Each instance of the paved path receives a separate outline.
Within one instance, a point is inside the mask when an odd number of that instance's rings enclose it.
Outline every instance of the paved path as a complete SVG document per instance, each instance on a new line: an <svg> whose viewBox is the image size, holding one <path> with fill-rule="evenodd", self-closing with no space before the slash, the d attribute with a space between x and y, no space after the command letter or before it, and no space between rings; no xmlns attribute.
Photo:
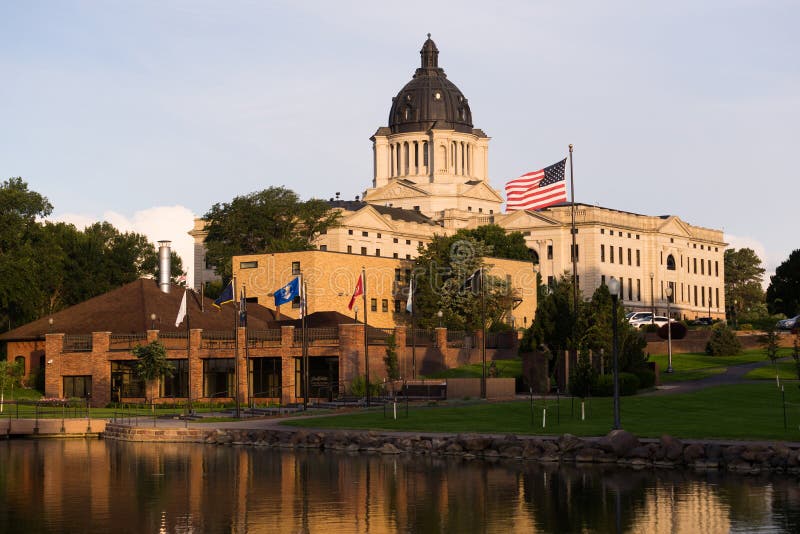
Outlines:
<svg viewBox="0 0 800 534"><path fill-rule="evenodd" d="M660 386L654 391L641 394L642 395L662 395L693 392L710 387L733 384L751 384L764 383L764 380L752 380L743 378L749 371L771 364L765 361L728 366L725 372L712 375L702 379L671 383Z"/></svg>

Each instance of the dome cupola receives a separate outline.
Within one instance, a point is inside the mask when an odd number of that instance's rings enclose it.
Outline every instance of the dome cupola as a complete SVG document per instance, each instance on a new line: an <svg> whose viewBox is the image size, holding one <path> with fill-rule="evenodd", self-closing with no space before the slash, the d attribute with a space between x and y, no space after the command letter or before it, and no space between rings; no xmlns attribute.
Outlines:
<svg viewBox="0 0 800 534"><path fill-rule="evenodd" d="M455 85L446 76L443 69L438 66L438 49L429 34L420 51L421 66L416 70L412 80L407 83L393 99L389 119L389 127L392 133L425 132L434 129L453 130L464 133L472 133L473 129L471 113L467 99Z"/></svg>

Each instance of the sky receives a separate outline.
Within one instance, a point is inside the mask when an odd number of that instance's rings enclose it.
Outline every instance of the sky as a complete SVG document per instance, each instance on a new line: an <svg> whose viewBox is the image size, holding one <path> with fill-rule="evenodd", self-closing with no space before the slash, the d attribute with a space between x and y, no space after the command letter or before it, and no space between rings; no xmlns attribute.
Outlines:
<svg viewBox="0 0 800 534"><path fill-rule="evenodd" d="M730 246L754 248L770 274L799 244L795 221L799 190L795 151L800 143L800 3L786 0L632 1L573 1L349 2L158 0L0 1L0 180L20 176L54 205L53 219L83 224L105 219L122 230L142 232L152 240L171 239L186 268L191 266L191 222L215 204L271 186L287 186L304 198L356 197L372 184L371 134L387 123L391 99L413 76L427 32L440 49L439 64L470 101L474 125L490 135L489 174L493 187L563 158L574 143L575 201L650 215L673 214L694 225L723 230Z"/></svg>

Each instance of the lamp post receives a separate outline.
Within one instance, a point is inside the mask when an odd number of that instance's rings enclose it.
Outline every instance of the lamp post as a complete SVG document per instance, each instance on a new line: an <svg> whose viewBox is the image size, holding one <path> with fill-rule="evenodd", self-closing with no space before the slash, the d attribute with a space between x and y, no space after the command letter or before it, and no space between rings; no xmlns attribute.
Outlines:
<svg viewBox="0 0 800 534"><path fill-rule="evenodd" d="M734 306L732 311L733 327L735 330L737 327L736 320L736 316L738 300L734 298Z"/></svg>
<svg viewBox="0 0 800 534"><path fill-rule="evenodd" d="M151 330L155 330L155 321L157 317L155 313L151 313L150 317L151 321Z"/></svg>
<svg viewBox="0 0 800 534"><path fill-rule="evenodd" d="M612 310L613 358L613 412L614 418L613 429L620 429L619 392L618 350L617 341L617 325L618 321L617 314L617 304L619 296L620 286L619 281L615 278L611 276L608 287L612 300Z"/></svg>
<svg viewBox="0 0 800 534"><path fill-rule="evenodd" d="M650 272L649 276L650 276L651 301L651 324L654 324L655 311L654 300L654 273Z"/></svg>
<svg viewBox="0 0 800 534"><path fill-rule="evenodd" d="M666 370L667 373L673 373L672 360L671 335L671 320L670 307L673 294L673 290L672 286L669 282L665 290L667 298L667 312L668 344L668 366Z"/></svg>
<svg viewBox="0 0 800 534"><path fill-rule="evenodd" d="M437 312L438 322L439 328L442 328L442 322L443 312L444 311L440 310Z"/></svg>
<svg viewBox="0 0 800 534"><path fill-rule="evenodd" d="M355 322L358 323L358 313L359 309L358 304L355 304L353 308L355 315Z"/></svg>

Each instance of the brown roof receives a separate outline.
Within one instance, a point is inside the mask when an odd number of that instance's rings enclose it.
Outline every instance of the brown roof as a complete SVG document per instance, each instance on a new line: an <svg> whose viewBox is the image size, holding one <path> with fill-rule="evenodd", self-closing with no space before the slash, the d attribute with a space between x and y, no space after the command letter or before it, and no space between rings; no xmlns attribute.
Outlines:
<svg viewBox="0 0 800 534"><path fill-rule="evenodd" d="M45 333L85 334L93 332L140 333L154 326L158 330L170 332L186 330L185 321L176 327L175 322L185 289L174 284L168 294L160 290L156 280L142 278L118 288L22 326L0 335L0 341L32 339L41 338ZM190 327L211 330L232 330L235 323L235 307L229 304L217 309L210 298L204 298L204 311L201 311L199 294L189 290L187 297L187 309L190 320ZM255 329L276 328L274 312L255 303L247 303L248 327ZM156 315L155 323L151 319L151 313ZM51 328L48 322L49 318L54 320Z"/></svg>
<svg viewBox="0 0 800 534"><path fill-rule="evenodd" d="M309 314L306 318L306 326L309 328L335 327L341 324L352 324L356 322L353 318L335 311L320 311ZM278 326L293 326L299 329L302 325L302 319L285 319L277 322Z"/></svg>

